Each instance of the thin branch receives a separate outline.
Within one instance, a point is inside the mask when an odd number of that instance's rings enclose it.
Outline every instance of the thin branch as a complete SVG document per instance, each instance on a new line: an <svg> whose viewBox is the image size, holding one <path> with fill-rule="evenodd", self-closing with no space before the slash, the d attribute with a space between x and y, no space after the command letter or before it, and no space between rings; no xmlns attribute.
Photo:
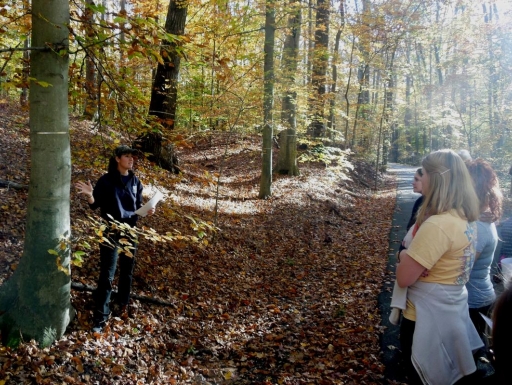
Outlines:
<svg viewBox="0 0 512 385"><path fill-rule="evenodd" d="M6 52L25 51L48 51L52 49L48 47L28 47L26 48L12 48L0 49L0 53Z"/></svg>

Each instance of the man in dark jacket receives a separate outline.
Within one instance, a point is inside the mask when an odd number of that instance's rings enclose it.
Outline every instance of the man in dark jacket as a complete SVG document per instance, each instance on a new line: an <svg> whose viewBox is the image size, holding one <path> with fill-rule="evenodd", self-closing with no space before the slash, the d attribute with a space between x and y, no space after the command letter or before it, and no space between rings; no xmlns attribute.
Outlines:
<svg viewBox="0 0 512 385"><path fill-rule="evenodd" d="M134 161L133 156L137 151L125 145L121 145L114 150L114 154L109 161L108 172L101 177L94 188L90 182L77 182L76 186L80 193L85 194L91 209L100 208L102 218L109 224L103 235L111 241L112 245L104 242L100 244L100 273L97 288L94 295L95 305L93 320L93 332L101 332L110 314L109 302L118 258L120 267L117 301L122 316L127 314L135 262L136 242L127 236L122 237L119 231L111 225L112 218L116 221L133 226L137 224L138 215L134 212L142 206L142 194L143 186L132 170ZM124 242L131 242L131 248L128 253L121 249L126 246L119 243L122 238ZM149 214L153 213L155 209L151 209Z"/></svg>

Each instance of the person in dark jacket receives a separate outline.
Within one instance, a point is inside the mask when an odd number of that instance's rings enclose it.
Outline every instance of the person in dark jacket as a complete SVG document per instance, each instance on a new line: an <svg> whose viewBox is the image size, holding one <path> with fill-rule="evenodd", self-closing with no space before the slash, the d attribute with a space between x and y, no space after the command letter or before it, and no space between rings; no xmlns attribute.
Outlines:
<svg viewBox="0 0 512 385"><path fill-rule="evenodd" d="M510 325L512 324L512 284L498 297L493 312L492 342L494 354L494 366L496 370L496 381L491 384L506 385L510 384L512 375L510 365L512 357L512 334Z"/></svg>
<svg viewBox="0 0 512 385"><path fill-rule="evenodd" d="M414 180L412 184L413 186L413 192L416 193L422 194L422 184L421 179L423 175L422 168L418 168L414 176ZM420 206L423 202L423 194L415 202L412 211L411 216L407 225L407 231L415 224L416 220L416 216Z"/></svg>
<svg viewBox="0 0 512 385"><path fill-rule="evenodd" d="M119 272L118 293L116 300L120 315L124 317L128 314L128 307L132 282L133 272L135 264L136 242L128 237L122 235L112 225L112 218L121 223L135 226L139 216L134 212L142 206L142 194L143 186L132 170L134 161L133 156L138 151L122 144L116 148L113 155L110 159L107 173L100 177L94 188L89 180L87 183L80 181L75 185L81 194L85 195L91 209L100 208L101 216L109 224L104 234L112 244L104 242L100 244L100 273L96 290L94 294L95 305L93 319L93 332L102 332L110 313L110 300L117 263L119 258ZM127 253L124 249L127 245L120 243L121 238L123 243L127 242L131 243L131 249ZM147 214L153 214L153 209Z"/></svg>
<svg viewBox="0 0 512 385"><path fill-rule="evenodd" d="M414 203L410 218L406 227L407 233L416 222L417 213L420 207L423 202L423 195L421 195ZM413 192L416 193L422 194L422 184L421 179L423 175L422 168L418 168L415 173L413 182L412 184L413 188ZM398 254L406 248L403 240L399 247Z"/></svg>

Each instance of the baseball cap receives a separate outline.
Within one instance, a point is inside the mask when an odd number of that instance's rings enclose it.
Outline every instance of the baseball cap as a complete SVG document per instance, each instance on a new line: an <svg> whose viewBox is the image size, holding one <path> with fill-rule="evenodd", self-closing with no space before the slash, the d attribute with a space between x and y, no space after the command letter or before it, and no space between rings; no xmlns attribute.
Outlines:
<svg viewBox="0 0 512 385"><path fill-rule="evenodd" d="M126 145L119 145L114 151L114 156L119 157L126 154L130 154L134 155L138 154L138 150L132 148Z"/></svg>

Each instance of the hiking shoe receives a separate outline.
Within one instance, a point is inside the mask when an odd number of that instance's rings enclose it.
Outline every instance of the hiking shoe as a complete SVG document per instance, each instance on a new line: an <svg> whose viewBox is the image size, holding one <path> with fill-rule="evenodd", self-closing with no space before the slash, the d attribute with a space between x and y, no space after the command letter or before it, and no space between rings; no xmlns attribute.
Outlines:
<svg viewBox="0 0 512 385"><path fill-rule="evenodd" d="M133 318L135 312L133 306L127 305L121 305L115 304L113 307L113 315L122 319L125 320L129 318Z"/></svg>
<svg viewBox="0 0 512 385"><path fill-rule="evenodd" d="M105 322L95 322L93 328L90 330L94 333L102 333L105 326Z"/></svg>

